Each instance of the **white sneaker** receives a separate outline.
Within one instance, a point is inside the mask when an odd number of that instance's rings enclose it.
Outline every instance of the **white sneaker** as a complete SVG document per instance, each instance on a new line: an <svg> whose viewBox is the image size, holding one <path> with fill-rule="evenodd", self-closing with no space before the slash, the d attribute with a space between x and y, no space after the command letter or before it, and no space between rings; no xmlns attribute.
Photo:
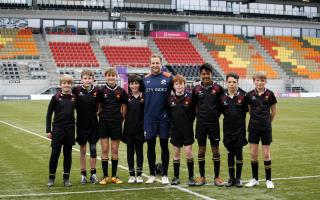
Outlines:
<svg viewBox="0 0 320 200"><path fill-rule="evenodd" d="M134 176L130 176L128 182L129 183L135 183L136 182L136 178Z"/></svg>
<svg viewBox="0 0 320 200"><path fill-rule="evenodd" d="M162 183L163 185L168 184L170 184L170 182L167 176L162 176Z"/></svg>
<svg viewBox="0 0 320 200"><path fill-rule="evenodd" d="M245 183L245 187L253 187L259 185L259 181L254 178L253 179L249 179L251 180L246 184Z"/></svg>
<svg viewBox="0 0 320 200"><path fill-rule="evenodd" d="M81 176L81 184L83 184L83 185L87 183L87 181L86 176L82 175Z"/></svg>
<svg viewBox="0 0 320 200"><path fill-rule="evenodd" d="M143 179L142 176L137 176L136 178L136 182L139 183L143 183Z"/></svg>
<svg viewBox="0 0 320 200"><path fill-rule="evenodd" d="M272 181L271 180L267 180L266 183L267 190L268 189L274 189L274 185Z"/></svg>
<svg viewBox="0 0 320 200"><path fill-rule="evenodd" d="M156 178L154 177L156 176L150 176L146 182L147 184L151 184L154 183Z"/></svg>

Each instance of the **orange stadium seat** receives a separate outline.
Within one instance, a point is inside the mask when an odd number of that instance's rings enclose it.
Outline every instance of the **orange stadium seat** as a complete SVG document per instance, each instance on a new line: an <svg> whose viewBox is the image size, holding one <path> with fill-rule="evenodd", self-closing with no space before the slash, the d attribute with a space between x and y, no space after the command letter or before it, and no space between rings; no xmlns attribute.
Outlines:
<svg viewBox="0 0 320 200"><path fill-rule="evenodd" d="M0 49L1 53L0 55L0 59L29 59L27 60L34 59L39 59L39 53L36 42L35 41L33 37L31 29L9 29L1 28L0 31Z"/></svg>
<svg viewBox="0 0 320 200"><path fill-rule="evenodd" d="M292 77L299 77L313 79L319 79L320 77L320 39L308 37L304 38L297 38L289 36L255 36L256 39L261 45L272 57L287 74Z"/></svg>
<svg viewBox="0 0 320 200"><path fill-rule="evenodd" d="M244 38L240 36L225 34L197 34L198 39L204 44L212 56L217 62L224 72L225 73L234 72L238 73L240 77L247 78L251 78L253 74L257 71L265 71L268 77L273 78L278 78L277 72L273 70L271 66L267 64L263 56L261 56L257 50Z"/></svg>

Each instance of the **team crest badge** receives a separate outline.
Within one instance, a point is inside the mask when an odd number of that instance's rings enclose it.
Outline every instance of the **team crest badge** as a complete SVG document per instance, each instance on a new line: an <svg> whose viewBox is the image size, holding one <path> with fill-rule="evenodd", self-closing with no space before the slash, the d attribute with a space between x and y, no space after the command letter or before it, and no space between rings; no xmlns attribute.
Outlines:
<svg viewBox="0 0 320 200"><path fill-rule="evenodd" d="M212 89L212 94L216 94L216 90L214 89Z"/></svg>
<svg viewBox="0 0 320 200"><path fill-rule="evenodd" d="M164 79L162 80L161 81L161 85L165 85L166 84L166 80Z"/></svg>
<svg viewBox="0 0 320 200"><path fill-rule="evenodd" d="M228 104L226 100L223 102L224 107L225 106L229 105Z"/></svg>
<svg viewBox="0 0 320 200"><path fill-rule="evenodd" d="M242 99L238 99L237 101L239 105L240 104L242 103Z"/></svg>
<svg viewBox="0 0 320 200"><path fill-rule="evenodd" d="M269 96L267 94L265 97L265 100L268 100L269 98Z"/></svg>

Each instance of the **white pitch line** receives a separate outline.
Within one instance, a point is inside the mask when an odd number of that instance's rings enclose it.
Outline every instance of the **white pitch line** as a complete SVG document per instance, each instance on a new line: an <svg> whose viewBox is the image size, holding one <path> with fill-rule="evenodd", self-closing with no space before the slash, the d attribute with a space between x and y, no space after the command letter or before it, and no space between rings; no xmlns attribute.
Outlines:
<svg viewBox="0 0 320 200"><path fill-rule="evenodd" d="M193 195L206 200L217 200L212 198L190 190L182 187L180 186L169 186L179 190ZM51 140L44 136L20 127L14 125L4 121L0 120L0 123L2 123L17 129L39 137L46 140L51 141ZM120 168L126 170L128 170L128 168L124 166L120 165L117 166ZM78 152L81 151L78 149L73 147L72 149ZM148 178L151 177L143 173L142 175ZM156 179L157 182L162 182L158 179ZM100 156L99 158L98 156L97 159L101 160ZM87 155L89 155L88 152Z"/></svg>
<svg viewBox="0 0 320 200"><path fill-rule="evenodd" d="M22 194L4 195L0 195L0 200L1 198L18 197L26 197L45 196L51 196L56 195L54 196L61 195L66 195L79 194L98 193L114 192L129 191L137 191L146 190L165 189L173 189L173 187L163 186L161 187L151 187L143 188L145 187L135 188L122 189L104 190L89 190L85 191L67 192L59 192L41 193Z"/></svg>

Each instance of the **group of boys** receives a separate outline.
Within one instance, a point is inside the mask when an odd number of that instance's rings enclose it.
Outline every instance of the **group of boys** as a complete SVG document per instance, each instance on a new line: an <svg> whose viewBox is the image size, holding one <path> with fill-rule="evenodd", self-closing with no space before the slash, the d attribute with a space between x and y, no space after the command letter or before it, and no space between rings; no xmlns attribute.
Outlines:
<svg viewBox="0 0 320 200"><path fill-rule="evenodd" d="M162 170L162 184L169 184L168 174L169 158L168 141L171 136L170 142L173 146L173 159L174 177L171 182L172 185L180 184L179 172L181 147L185 147L189 177L188 186L198 186L206 184L205 169L205 158L207 141L209 137L212 154L212 158L214 166L214 182L215 186L242 187L241 174L243 162L242 148L247 144L246 135L246 112L250 112L250 119L248 128L251 158L252 178L245 186L250 187L259 185L258 172L258 153L260 139L262 143L267 188L274 188L271 178L271 168L270 145L272 141L272 132L271 123L276 113L276 99L273 92L265 88L267 76L261 72L256 73L253 78L255 89L246 94L238 88L239 76L235 73L226 74L227 91L212 80L213 72L212 66L207 63L200 66L200 73L201 83L193 88L192 95L185 91L185 79L180 75L173 76L161 70L162 62L161 57L154 55L150 59L150 74L146 75L141 83L144 89L143 98L143 129L144 139L147 143L147 153L150 175L146 183L155 183L156 155L155 149L157 135L160 139ZM77 141L80 146L81 183L86 184L86 169L85 165L86 143L89 141L91 173L90 180L92 184L97 182L95 165L96 161L96 143L100 137L102 149L102 156L103 178L99 183L105 185L108 181L107 164L108 166L109 137L111 141L112 165L112 183L123 183L116 175L118 160L118 152L122 129L121 125L127 109L128 97L125 91L115 84L111 86L107 71L105 74L107 82L106 86L100 89L93 86L93 75L86 70L81 75L83 85L75 87L71 92L72 78L67 76L62 77L60 81L61 91L53 96L48 107L47 120L47 136L52 139L52 151L49 166L49 187L54 186L55 174L58 160L62 146L64 155L64 169L63 182L65 186L71 186L69 179L71 164L71 150L74 143L74 118L73 109L77 110ZM225 184L219 175L220 171L220 152L219 148L220 136L219 118L222 113L224 115L223 124L223 142L228 152L229 181ZM194 141L193 123L196 117L195 137L198 143L198 160L200 177L195 180L193 172L194 164L192 153L192 145ZM133 174L131 170L129 182L131 183L138 179L132 178ZM51 116L54 111L53 129L51 131ZM111 100L107 97L111 95L115 97ZM103 112L107 118L113 119L103 119ZM98 123L97 112L100 117ZM142 165L138 170L142 171Z"/></svg>

